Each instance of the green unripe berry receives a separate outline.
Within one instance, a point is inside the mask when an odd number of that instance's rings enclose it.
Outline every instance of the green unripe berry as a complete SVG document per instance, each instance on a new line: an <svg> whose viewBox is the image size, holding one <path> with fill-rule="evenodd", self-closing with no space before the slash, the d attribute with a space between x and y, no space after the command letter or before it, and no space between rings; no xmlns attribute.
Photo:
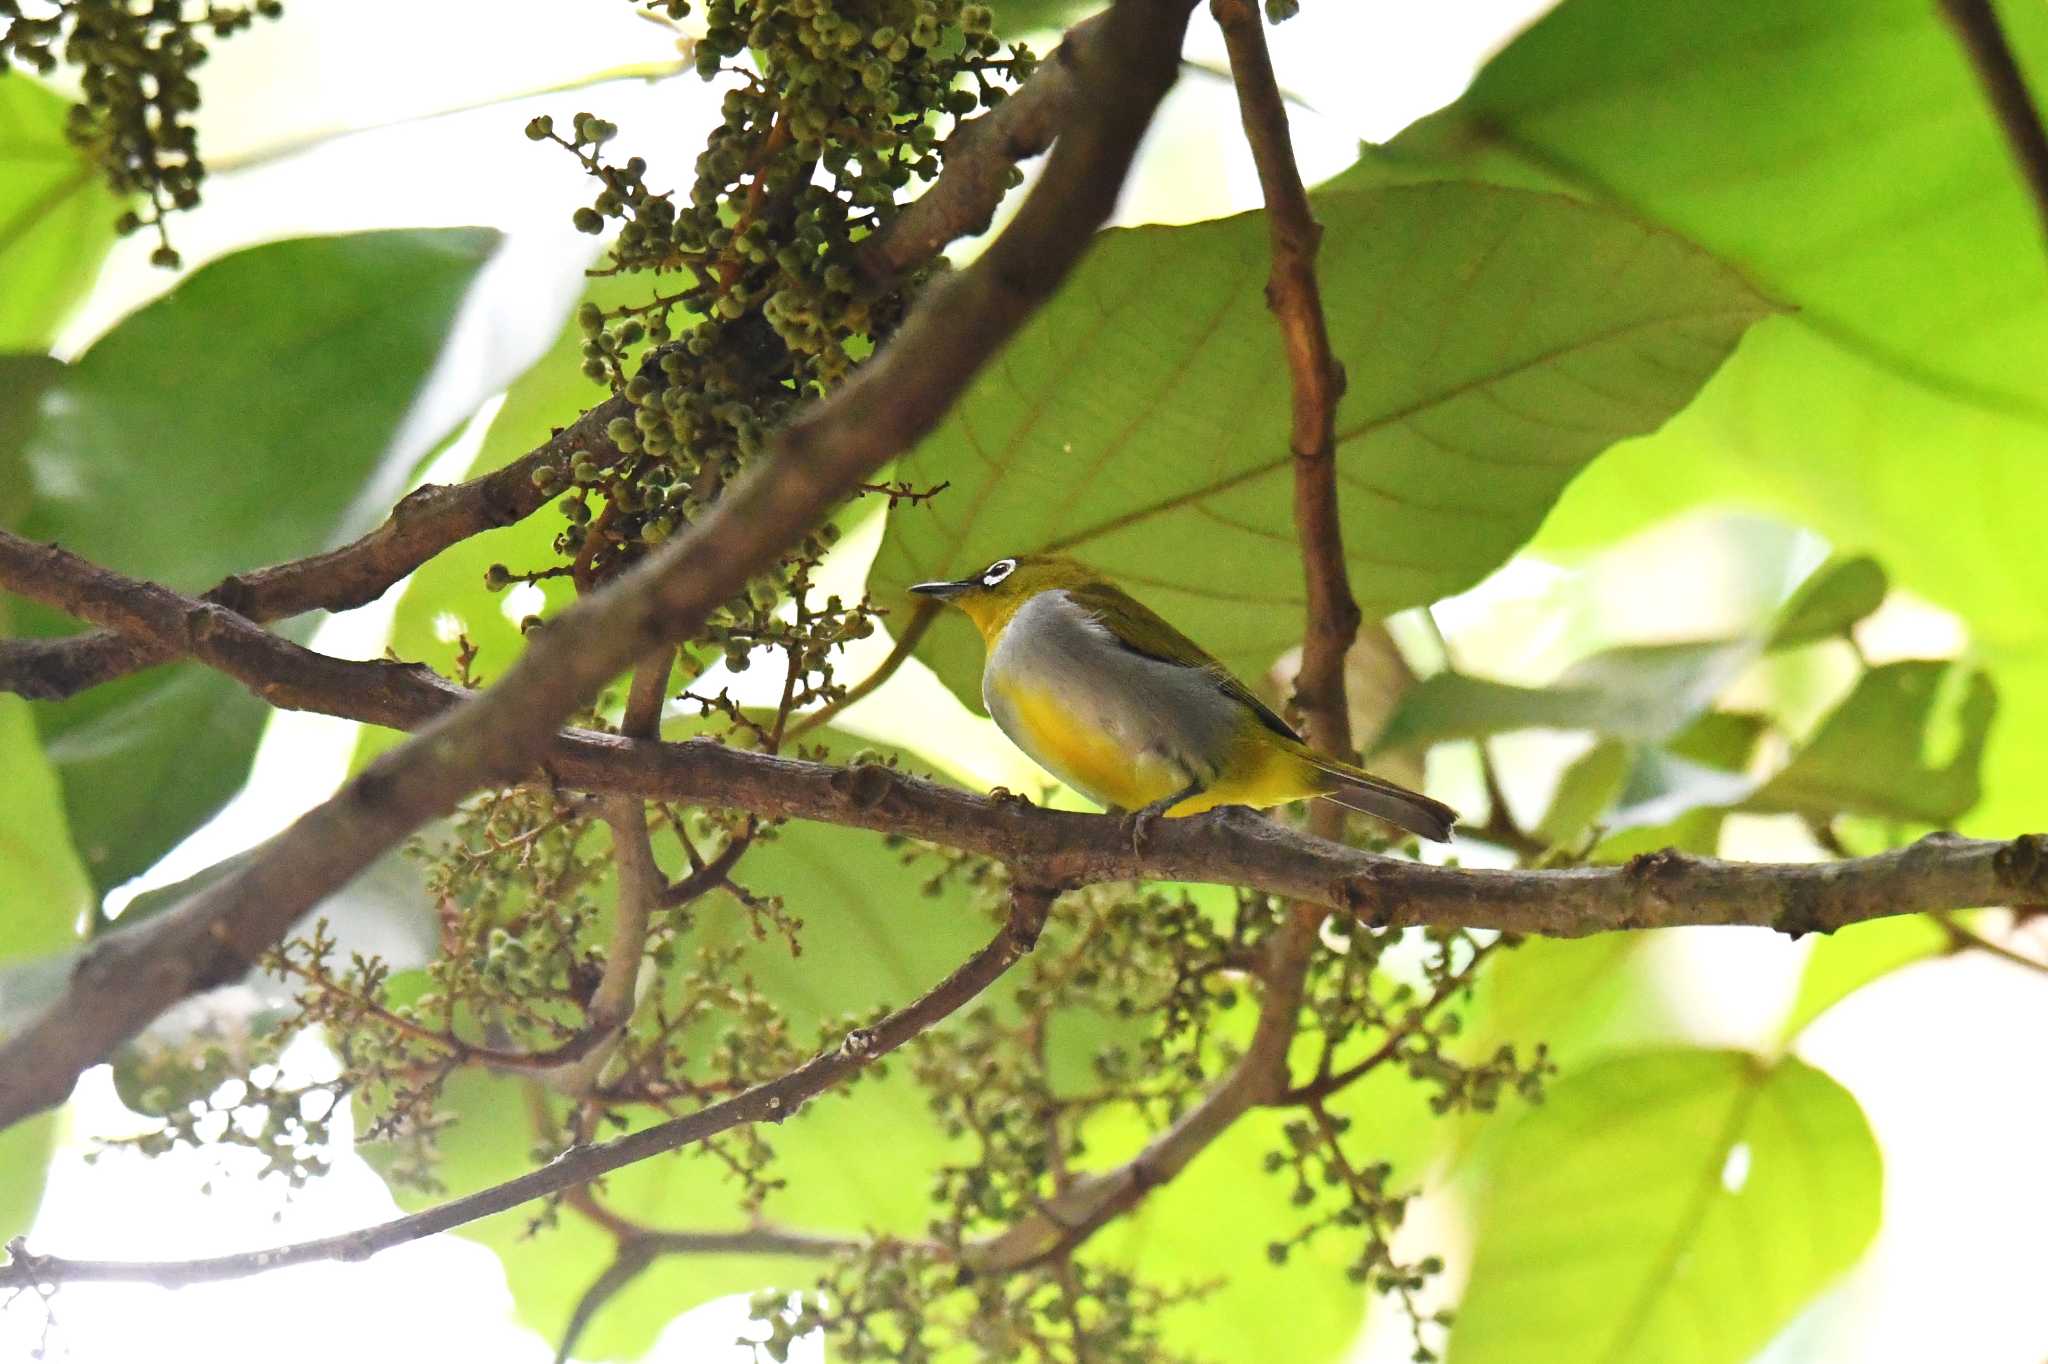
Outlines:
<svg viewBox="0 0 2048 1364"><path fill-rule="evenodd" d="M603 231L604 221L601 215L595 210L589 207L580 207L572 214L572 222L577 231L596 236Z"/></svg>
<svg viewBox="0 0 2048 1364"><path fill-rule="evenodd" d="M525 127L525 134L530 140L539 141L548 139L553 133L552 117L544 114L533 117Z"/></svg>

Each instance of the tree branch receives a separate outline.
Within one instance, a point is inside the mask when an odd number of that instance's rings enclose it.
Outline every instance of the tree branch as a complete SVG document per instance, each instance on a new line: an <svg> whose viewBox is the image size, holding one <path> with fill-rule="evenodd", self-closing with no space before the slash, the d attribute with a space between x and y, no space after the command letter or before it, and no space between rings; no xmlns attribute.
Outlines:
<svg viewBox="0 0 2048 1364"><path fill-rule="evenodd" d="M1670 851L1641 855L1625 865L1528 871L1429 866L1308 837L1238 809L1157 823L1136 851L1121 820L989 798L876 764L841 767L746 751L703 740L674 743L571 729L559 731L534 760L554 782L571 788L735 809L769 819L802 819L895 834L1005 861L1060 885L1147 879L1235 885L1328 906L1381 926L1433 924L1563 936L1686 924L1737 924L1816 933L1891 914L2048 900L2048 836L2029 834L2005 843L1933 835L1907 848L1867 858L1812 864L1732 863ZM424 726L473 695L418 665L335 660L270 634L222 609L96 569L77 556L0 532L0 583L95 620L192 640L194 656L235 676L273 702L401 728ZM147 926L111 932L104 943L153 930Z"/></svg>
<svg viewBox="0 0 2048 1364"><path fill-rule="evenodd" d="M270 1249L192 1260L156 1262L77 1260L32 1254L19 1237L8 1246L12 1262L0 1270L0 1282L29 1287L83 1281L141 1281L167 1287L238 1278L315 1260L361 1260L385 1249L473 1222L540 1197L576 1187L625 1166L702 1141L743 1124L785 1121L809 1101L925 1032L977 997L1034 947L1056 892L1050 888L1020 884L1013 890L1009 916L992 939L926 994L784 1075L698 1111L601 1144L572 1148L545 1166L497 1185L370 1228ZM815 1254L816 1238L789 1241L758 1232L664 1234L657 1249L741 1249Z"/></svg>
<svg viewBox="0 0 2048 1364"><path fill-rule="evenodd" d="M76 969L63 996L0 1047L0 1127L64 1100L78 1075L178 998L236 976L301 915L417 827L479 786L516 780L540 756L561 720L633 660L664 641L687 637L764 566L884 463L933 428L979 369L1064 280L1113 206L1139 140L1176 73L1190 0L1117 0L1074 78L1080 91L1041 180L1006 230L973 265L929 288L894 338L830 397L800 413L695 526L547 624L495 686L435 720L261 849L244 868L131 933L110 934Z"/></svg>
<svg viewBox="0 0 2048 1364"><path fill-rule="evenodd" d="M1253 153L1265 201L1272 261L1265 295L1282 334L1290 378L1294 516L1306 581L1307 623L1296 697L1311 742L1335 758L1351 757L1348 713L1344 703L1344 657L1357 635L1362 618L1348 583L1336 489L1335 416L1344 385L1343 368L1331 350L1314 267L1321 235L1295 162L1284 104L1273 70L1258 9L1253 0L1212 0L1211 9L1224 37L1238 93L1242 124Z"/></svg>
<svg viewBox="0 0 2048 1364"><path fill-rule="evenodd" d="M2044 235L2048 235L2048 131L1989 0L1938 0L1938 5L1965 50L1997 118L2040 218Z"/></svg>

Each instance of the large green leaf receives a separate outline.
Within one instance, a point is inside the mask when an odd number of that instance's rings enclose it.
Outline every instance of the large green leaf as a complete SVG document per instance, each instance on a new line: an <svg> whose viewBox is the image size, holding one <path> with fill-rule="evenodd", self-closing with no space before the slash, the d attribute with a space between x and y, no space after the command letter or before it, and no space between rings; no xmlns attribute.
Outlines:
<svg viewBox="0 0 2048 1364"><path fill-rule="evenodd" d="M58 542L116 569L186 590L201 590L232 571L318 551L383 513L367 502L405 472L388 467L387 449L432 367L459 303L498 239L494 232L467 229L376 233L280 242L237 253L204 267L105 335L46 392L23 453L34 491L21 533ZM81 851L97 884L104 889L146 868L213 813L240 786L268 711L234 683L196 667L141 673L37 712ZM57 634L75 627L63 616L30 607L23 611L27 633Z"/></svg>
<svg viewBox="0 0 2048 1364"><path fill-rule="evenodd" d="M1676 237L1557 196L1475 185L1445 184L1321 195L1322 275L1333 344L1350 377L1337 422L1345 541L1360 605L1372 616L1428 602L1477 582L1524 542L1567 482L1608 444L1655 429L1688 401L1768 304L1732 270ZM909 582L966 572L1003 553L1068 550L1119 577L1235 668L1260 670L1301 633L1301 581L1291 517L1286 371L1263 291L1269 243L1259 213L1194 225L1106 233L1057 299L1036 317L899 472L917 485L951 482L945 495L893 514L872 577L877 590L900 601ZM980 646L962 620L942 616L920 652L959 695L978 705Z"/></svg>
<svg viewBox="0 0 2048 1364"><path fill-rule="evenodd" d="M1560 186L1632 207L1745 267L1765 291L1800 305L1788 324L1832 338L1898 373L2048 415L2039 357L2048 351L2048 270L2035 213L1964 53L1934 10L1913 0L1808 0L1792 7L1748 0L1705 8L1614 0L1568 0L1494 58L1458 102L1402 133L1361 176L1435 174L1444 166L1508 182ZM2018 4L2003 15L2010 40L2039 87L2048 72L2048 11Z"/></svg>
<svg viewBox="0 0 2048 1364"><path fill-rule="evenodd" d="M90 887L72 847L56 777L42 756L26 702L0 695L0 786L0 1037L5 1035L11 1019L32 1009L35 1001L23 997L48 982L17 973L24 962L44 960L76 941L79 921L91 904ZM32 1220L41 1196L49 1153L54 1146L56 1114L31 1118L0 1134L0 1167L9 1173L0 1183L0 1243L24 1232ZM5 605L0 603L0 626L6 623Z"/></svg>
<svg viewBox="0 0 2048 1364"><path fill-rule="evenodd" d="M1543 534L1546 545L1596 544L1685 505L1730 499L1788 514L1846 545L1876 552L1900 583L1962 614L1989 654L2007 703L1973 823L1990 830L2040 826L2048 811L2034 762L2048 731L2048 559L2040 555L2033 499L2048 419L2048 265L2036 219L1981 92L1935 10L1914 0L1815 0L1799 5L1644 6L1623 0L1570 0L1504 51L1457 104L1403 135L1354 180L1452 175L1561 186L1662 222L1742 265L1763 287L1799 310L1758 328L1689 410L1657 436L1616 451L1574 485ZM2000 17L2034 89L2048 88L2048 9L2008 4Z"/></svg>
<svg viewBox="0 0 2048 1364"><path fill-rule="evenodd" d="M1790 1058L1774 1063L1736 1052L1666 1050L1612 1060L1553 1085L1548 1101L1504 1133L1481 1204L1473 1272L1451 1341L1449 1364L1734 1364L1747 1359L1809 1299L1860 1256L1879 1224L1882 1175L1878 1149L1855 1099L1824 1074Z"/></svg>
<svg viewBox="0 0 2048 1364"><path fill-rule="evenodd" d="M68 101L17 71L0 78L0 281L0 350L46 350L70 309L93 282L115 238L114 225L121 203L105 186L100 169L63 135Z"/></svg>

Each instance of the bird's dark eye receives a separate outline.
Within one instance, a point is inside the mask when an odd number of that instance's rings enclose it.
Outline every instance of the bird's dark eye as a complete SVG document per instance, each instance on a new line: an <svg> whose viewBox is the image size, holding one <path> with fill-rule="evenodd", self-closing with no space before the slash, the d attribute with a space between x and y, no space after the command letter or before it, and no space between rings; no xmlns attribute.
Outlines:
<svg viewBox="0 0 2048 1364"><path fill-rule="evenodd" d="M981 581L984 586L993 587L1009 576L1017 566L1016 559L1002 559L990 565L981 576Z"/></svg>

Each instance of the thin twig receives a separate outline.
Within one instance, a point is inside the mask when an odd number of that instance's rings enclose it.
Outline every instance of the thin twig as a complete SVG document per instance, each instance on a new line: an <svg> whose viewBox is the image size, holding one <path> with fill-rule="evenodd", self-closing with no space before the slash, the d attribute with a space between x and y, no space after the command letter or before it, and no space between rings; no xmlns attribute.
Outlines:
<svg viewBox="0 0 2048 1364"><path fill-rule="evenodd" d="M2048 236L2048 130L1989 0L1938 0L1939 8L1964 47L2000 125L2039 216L2044 234Z"/></svg>
<svg viewBox="0 0 2048 1364"><path fill-rule="evenodd" d="M789 729L790 737L796 737L829 723L844 711L869 695L887 681L913 653L936 616L936 610L928 603L920 602L912 611L900 636L896 638L890 651L873 670L836 700L796 720Z"/></svg>
<svg viewBox="0 0 2048 1364"><path fill-rule="evenodd" d="M241 975L304 913L427 820L451 808L474 788L518 780L543 755L560 722L635 658L662 642L692 636L714 610L885 463L934 428L982 367L1065 280L1114 206L1139 141L1175 76L1190 0L1118 0L1085 53L1063 46L1081 89L1043 175L1010 224L975 262L926 289L897 333L830 396L802 410L697 523L530 636L527 648L491 689L441 716L257 851L242 868L133 931L106 935L73 973L63 994L0 1046L0 1127L64 1101L80 1074L181 997Z"/></svg>
<svg viewBox="0 0 2048 1364"><path fill-rule="evenodd" d="M1953 947L1959 950L1971 950L1980 951L2012 964L2039 972L2048 973L2048 962L2022 953L1986 937L1964 924L1951 913L1943 912L1933 916L1948 936Z"/></svg>
<svg viewBox="0 0 2048 1364"><path fill-rule="evenodd" d="M579 1186L626 1165L691 1145L745 1124L785 1121L805 1104L936 1025L981 994L1034 946L1055 894L1048 888L1019 886L1013 892L1009 917L990 941L923 996L785 1074L724 1101L602 1144L573 1147L545 1166L497 1185L370 1228L270 1249L192 1260L142 1262L87 1260L35 1255L19 1237L8 1245L11 1263L0 1267L0 1284L39 1287L78 1281L141 1281L166 1286L239 1278L287 1266L325 1260L360 1261L380 1251L487 1217L537 1198ZM715 1233L676 1233L657 1249L710 1249ZM760 1233L733 1233L745 1242L766 1247L767 1239Z"/></svg>
<svg viewBox="0 0 2048 1364"><path fill-rule="evenodd" d="M565 1094L586 1094L595 1085L632 1016L649 928L667 885L653 852L645 802L636 796L610 795L600 801L600 813L612 832L615 874L614 917L602 974L589 1002L585 1031L602 1035L603 1041L575 1063L549 1078ZM640 739L656 738L676 649L666 644L639 662L633 673L619 732Z"/></svg>

